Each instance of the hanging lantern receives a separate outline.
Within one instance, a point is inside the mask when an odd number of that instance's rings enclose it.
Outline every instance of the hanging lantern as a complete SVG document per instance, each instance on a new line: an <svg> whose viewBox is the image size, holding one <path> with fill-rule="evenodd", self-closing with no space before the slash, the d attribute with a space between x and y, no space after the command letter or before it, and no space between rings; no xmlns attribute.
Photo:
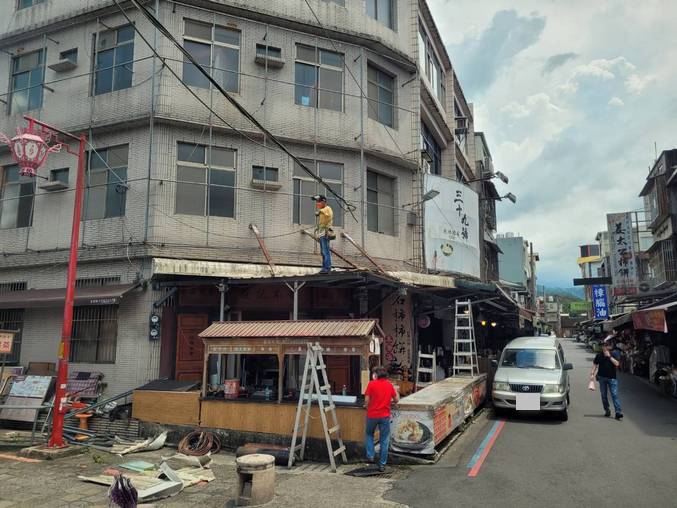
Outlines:
<svg viewBox="0 0 677 508"><path fill-rule="evenodd" d="M61 144L56 144L51 146L48 144L51 138L50 134L44 134L29 127L30 128L17 129L17 135L10 139L5 135L0 132L0 140L9 146L14 160L19 165L21 176L35 177L38 169L45 161L49 152L58 152L61 148Z"/></svg>

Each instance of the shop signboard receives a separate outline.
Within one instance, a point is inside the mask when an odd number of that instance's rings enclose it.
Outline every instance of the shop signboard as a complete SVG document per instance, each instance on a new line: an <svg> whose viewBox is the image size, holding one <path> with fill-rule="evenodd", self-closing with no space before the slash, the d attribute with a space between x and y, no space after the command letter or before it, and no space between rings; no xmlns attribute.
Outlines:
<svg viewBox="0 0 677 508"><path fill-rule="evenodd" d="M664 333L668 332L667 323L664 309L655 309L651 310L646 310L633 312L632 317L633 325L635 329L639 329L656 331Z"/></svg>
<svg viewBox="0 0 677 508"><path fill-rule="evenodd" d="M482 404L486 396L486 377L482 376L471 381L467 378L462 388L457 387L449 388L450 396L441 398L438 402L434 402L423 404L414 399L421 396L416 394L403 399L396 409L392 411L391 440L390 446L394 451L413 454L430 455L434 454L437 446L464 422L466 418L472 414L474 410ZM453 378L448 378L417 393L423 395L426 390L434 390L437 385L442 386L459 382Z"/></svg>
<svg viewBox="0 0 677 508"><path fill-rule="evenodd" d="M407 369L411 371L413 335L413 321L411 295L402 296L396 293L386 302L390 305L383 305L382 324L382 328L385 335L383 345L386 365L393 370L402 370Z"/></svg>
<svg viewBox="0 0 677 508"><path fill-rule="evenodd" d="M11 353L12 349L15 332L9 331L0 330L0 354L7 354Z"/></svg>
<svg viewBox="0 0 677 508"><path fill-rule="evenodd" d="M570 312L577 313L588 313L590 310L590 302L584 301L573 301L575 302L571 302L569 307L570 311Z"/></svg>
<svg viewBox="0 0 677 508"><path fill-rule="evenodd" d="M611 254L610 252L612 274L613 292L614 296L637 294L637 290L638 282L636 260L634 249L634 234L632 216L630 212L621 213L607 214L607 221L610 240Z"/></svg>
<svg viewBox="0 0 677 508"><path fill-rule="evenodd" d="M479 195L469 187L460 182L435 175L426 174L424 180L424 192L437 191L440 195L423 203L424 221L424 251L427 270L463 274L480 278L479 223Z"/></svg>
<svg viewBox="0 0 677 508"><path fill-rule="evenodd" d="M594 315L594 319L607 319L609 315L608 307L607 290L606 286L595 285L592 287L593 303Z"/></svg>

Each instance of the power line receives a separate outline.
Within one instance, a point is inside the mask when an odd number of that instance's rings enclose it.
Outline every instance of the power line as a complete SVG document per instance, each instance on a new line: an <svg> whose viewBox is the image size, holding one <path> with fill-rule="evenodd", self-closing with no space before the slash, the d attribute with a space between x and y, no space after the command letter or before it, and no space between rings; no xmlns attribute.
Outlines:
<svg viewBox="0 0 677 508"><path fill-rule="evenodd" d="M344 198L332 189L330 185L326 184L322 178L316 175L297 157L274 135L265 127L221 86L204 68L174 37L149 11L136 0L131 0L137 9L172 43L239 112L269 138L276 145L290 157L313 179L325 188L327 192L333 195L337 200L340 206L349 212L357 223L357 218L354 213L355 207L347 202ZM128 15L122 10L118 0L114 0L116 4L129 21ZM144 42L151 47L148 41L143 37ZM135 30L141 35L137 27L134 25Z"/></svg>

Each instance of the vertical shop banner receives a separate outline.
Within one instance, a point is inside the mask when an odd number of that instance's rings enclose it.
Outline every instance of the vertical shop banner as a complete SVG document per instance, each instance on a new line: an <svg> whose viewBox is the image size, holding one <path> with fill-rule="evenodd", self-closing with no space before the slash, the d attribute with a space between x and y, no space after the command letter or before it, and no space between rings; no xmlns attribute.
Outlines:
<svg viewBox="0 0 677 508"><path fill-rule="evenodd" d="M384 354L386 365L396 369L406 369L411 370L413 331L413 321L411 295L404 296L396 295L389 298L383 306L383 328L385 336L384 343Z"/></svg>
<svg viewBox="0 0 677 508"><path fill-rule="evenodd" d="M457 181L434 175L426 174L424 180L424 193L434 190L439 192L438 196L424 203L424 247L426 268L433 271L450 272L480 277L479 199L478 194L469 187Z"/></svg>
<svg viewBox="0 0 677 508"><path fill-rule="evenodd" d="M608 304L607 291L606 286L598 285L592 285L593 304L594 314L594 319L606 319L609 317Z"/></svg>
<svg viewBox="0 0 677 508"><path fill-rule="evenodd" d="M607 221L610 240L610 252L612 273L613 293L614 296L625 295L632 295L637 293L638 282L636 261L634 249L634 236L632 215L629 211L625 213L607 214Z"/></svg>

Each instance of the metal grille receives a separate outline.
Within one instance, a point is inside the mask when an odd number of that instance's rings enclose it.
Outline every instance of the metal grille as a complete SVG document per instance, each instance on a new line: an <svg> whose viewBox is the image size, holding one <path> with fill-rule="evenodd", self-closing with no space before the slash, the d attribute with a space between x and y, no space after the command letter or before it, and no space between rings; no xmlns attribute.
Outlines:
<svg viewBox="0 0 677 508"><path fill-rule="evenodd" d="M75 287L80 288L95 287L100 286L115 285L120 283L120 276L112 276L110 277L104 277L84 278L76 280Z"/></svg>
<svg viewBox="0 0 677 508"><path fill-rule="evenodd" d="M22 291L27 289L27 282L23 281L24 282L14 282L0 283L0 294L17 291Z"/></svg>
<svg viewBox="0 0 677 508"><path fill-rule="evenodd" d="M73 327L71 337L70 361L76 363L115 363L117 336L117 320L118 308L115 304L110 306L91 306L75 307L73 315Z"/></svg>
<svg viewBox="0 0 677 508"><path fill-rule="evenodd" d="M22 339L22 335L21 331L23 326L24 313L24 309L8 309L6 310L0 310L0 329L11 331L19 331L15 334L11 353L6 356L6 363L10 365L18 364L20 360L20 356Z"/></svg>
<svg viewBox="0 0 677 508"><path fill-rule="evenodd" d="M511 382L510 387L511 391L515 392L526 393L541 393L543 389L543 385L521 384L512 384Z"/></svg>

